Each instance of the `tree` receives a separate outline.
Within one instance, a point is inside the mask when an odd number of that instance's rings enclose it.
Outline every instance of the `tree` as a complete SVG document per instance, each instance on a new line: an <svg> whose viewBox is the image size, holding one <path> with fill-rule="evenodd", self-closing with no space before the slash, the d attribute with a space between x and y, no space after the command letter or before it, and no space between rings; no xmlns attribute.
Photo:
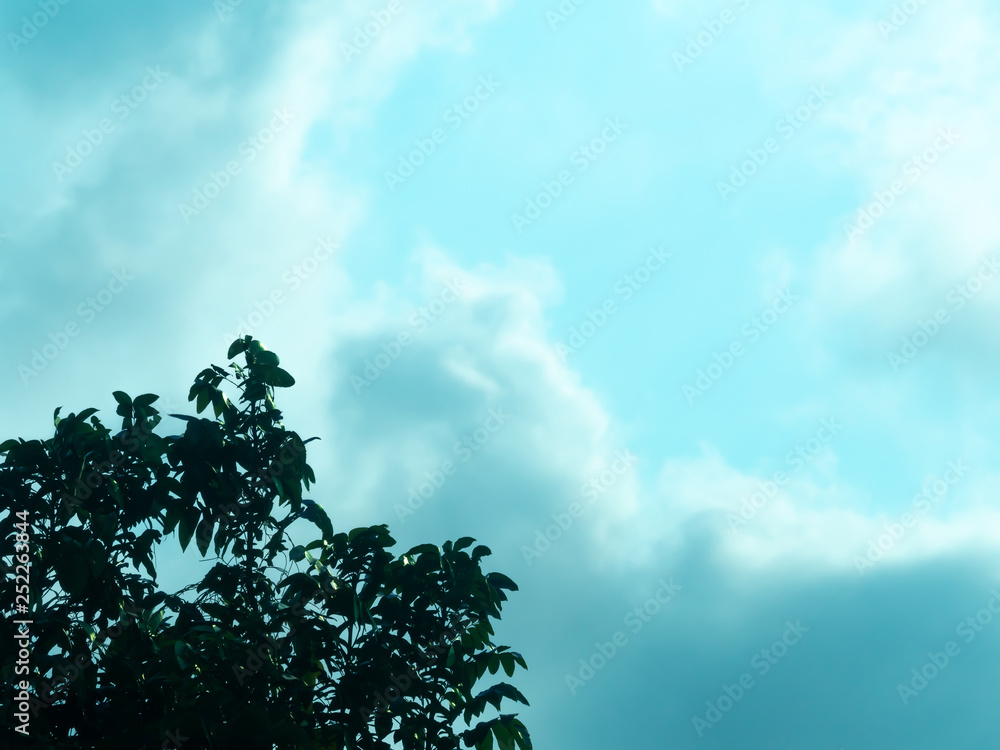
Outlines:
<svg viewBox="0 0 1000 750"><path fill-rule="evenodd" d="M504 699L528 704L516 687L502 681L474 693L476 682L502 668L508 677L526 664L520 654L491 642L492 626L515 583L501 573L483 573L480 562L491 551L470 538L418 546L397 557L389 550L395 543L384 524L336 533L322 505L302 496L316 480L306 458L306 441L283 426L273 392L295 384L274 354L248 335L230 345L229 359L243 355L246 365L212 366L199 373L188 395L199 415L211 405L215 419L171 414L186 423L182 435L160 436L156 395L114 392L122 428L113 434L90 409L61 418L55 409L55 433L49 440L8 440L0 445L0 537L7 584L0 593L0 637L5 746L47 748L268 748L375 748L440 749L464 746L531 749L530 735L514 713L479 720L490 705L498 712ZM182 550L212 563L202 580L169 594L157 585L156 550L176 535ZM321 538L294 546L288 529L314 524ZM222 388L239 391L235 403Z"/></svg>

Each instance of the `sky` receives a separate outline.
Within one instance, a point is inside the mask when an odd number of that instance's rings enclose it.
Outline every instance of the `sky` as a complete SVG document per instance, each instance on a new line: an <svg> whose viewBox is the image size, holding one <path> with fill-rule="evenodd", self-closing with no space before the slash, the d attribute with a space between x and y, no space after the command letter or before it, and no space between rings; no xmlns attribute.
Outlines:
<svg viewBox="0 0 1000 750"><path fill-rule="evenodd" d="M298 384L277 396L288 427L308 437L317 500L340 530L385 522L402 550L470 535L494 550L485 567L508 574L521 587L505 605L495 640L522 653L530 668L513 679L532 705L519 711L537 747L878 750L986 747L996 733L1000 636L999 394L994 380L1000 300L995 125L1000 117L1000 12L980 0L782 3L758 1L443 0L137 3L11 0L0 12L0 328L3 437L50 437L53 411L98 407L114 423L113 390L159 393L163 412L191 412L185 394L201 368L225 363L229 342L248 333L277 353ZM158 556L179 577L200 568L169 539Z"/></svg>

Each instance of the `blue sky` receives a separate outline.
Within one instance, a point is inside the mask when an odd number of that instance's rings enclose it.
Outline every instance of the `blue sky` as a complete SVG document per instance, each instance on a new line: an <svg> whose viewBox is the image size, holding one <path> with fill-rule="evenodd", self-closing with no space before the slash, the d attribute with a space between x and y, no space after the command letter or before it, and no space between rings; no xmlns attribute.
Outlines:
<svg viewBox="0 0 1000 750"><path fill-rule="evenodd" d="M192 377L210 363L222 364L232 335L249 332L279 354L299 383L280 397L288 426L309 437L317 493L339 529L387 522L401 546L472 535L495 550L490 564L519 583L497 635L529 661L518 683L533 705L521 713L539 747L911 749L985 745L997 728L998 575L996 317L1000 309L1000 223L995 214L1000 16L985 1L773 4L759 0L523 3L500 0L329 4L220 1L162 5L16 1L0 9L0 166L0 302L4 436L46 436L54 407L114 410L111 390L160 393L168 411L182 410Z"/></svg>

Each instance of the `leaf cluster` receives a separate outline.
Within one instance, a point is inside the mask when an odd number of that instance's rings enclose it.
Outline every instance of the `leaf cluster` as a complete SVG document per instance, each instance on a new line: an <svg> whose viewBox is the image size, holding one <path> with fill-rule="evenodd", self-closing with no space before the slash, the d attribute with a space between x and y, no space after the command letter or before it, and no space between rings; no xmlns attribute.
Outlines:
<svg viewBox="0 0 1000 750"><path fill-rule="evenodd" d="M295 385L276 355L248 335L232 343L228 358L243 357L244 365L212 366L200 372L188 393L197 415L171 415L185 422L182 435L162 436L156 395L114 392L121 429L106 428L93 408L54 419L55 433L50 439L0 442L0 559L9 583L0 590L0 609L16 612L14 579L18 561L27 561L30 631L30 664L19 663L16 649L1 651L0 672L4 735L18 746L44 748L267 748L401 748L423 750L465 747L531 750L531 738L514 713L499 713L504 701L528 703L513 685L500 681L481 689L483 677L527 667L521 655L492 642L493 624L515 583L500 573L484 573L480 563L491 551L468 537L438 546L426 543L397 556L387 526L374 526L336 532L322 505L306 497L316 479L306 459L306 440L284 427L274 401L275 389ZM168 593L157 584L157 550L174 539L186 555L196 555L209 566L202 580ZM30 686L30 739L18 734L17 700L22 680ZM319 535L307 544L294 544L288 531L305 523ZM12 643L19 627L11 616L0 621L0 643Z"/></svg>

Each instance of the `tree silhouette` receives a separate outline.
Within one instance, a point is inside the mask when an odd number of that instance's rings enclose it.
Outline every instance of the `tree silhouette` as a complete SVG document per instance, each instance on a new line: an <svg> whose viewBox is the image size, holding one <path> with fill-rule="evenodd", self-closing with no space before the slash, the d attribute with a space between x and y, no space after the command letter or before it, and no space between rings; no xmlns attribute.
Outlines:
<svg viewBox="0 0 1000 750"><path fill-rule="evenodd" d="M417 750L466 747L531 749L529 733L513 713L479 720L491 705L498 713L504 699L528 703L518 689L503 681L473 693L484 674L527 667L521 655L491 642L492 624L514 583L501 573L483 573L480 562L491 550L467 537L438 546L424 543L397 557L389 550L395 543L384 524L336 533L322 505L302 496L316 480L306 458L306 441L284 427L274 401L275 389L295 385L275 354L248 335L232 343L229 359L243 355L246 365L212 366L199 373L188 395L199 415L211 405L215 419L171 414L186 423L183 435L158 436L157 395L114 393L122 430L112 433L90 409L61 418L56 408L54 437L46 440L8 440L0 445L0 536L6 577L0 600L5 617L0 622L4 747L137 749L142 748L403 748ZM156 550L176 533L181 549L213 563L202 579L170 594L156 581ZM312 523L321 538L294 547L288 529ZM235 403L222 388L238 393Z"/></svg>

